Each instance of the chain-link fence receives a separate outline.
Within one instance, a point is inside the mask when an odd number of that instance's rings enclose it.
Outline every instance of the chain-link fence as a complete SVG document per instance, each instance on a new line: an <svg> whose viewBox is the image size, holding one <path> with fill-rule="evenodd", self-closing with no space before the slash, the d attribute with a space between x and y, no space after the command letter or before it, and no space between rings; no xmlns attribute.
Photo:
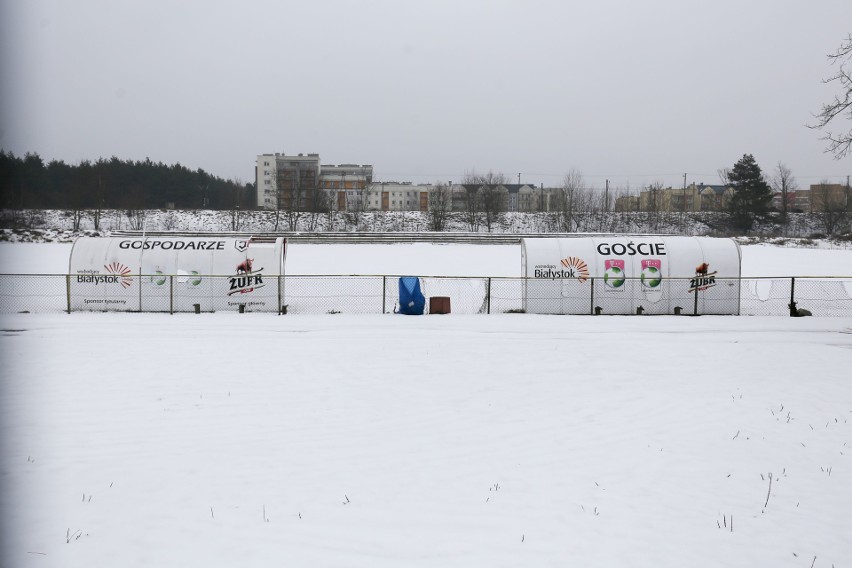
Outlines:
<svg viewBox="0 0 852 568"><path fill-rule="evenodd" d="M425 313L483 314L519 312L567 314L658 314L705 315L710 314L852 316L852 278L714 278L710 281L670 278L655 282L627 278L617 281L602 278L574 279L546 279L467 277L420 277L421 289L427 300ZM400 276L286 276L263 278L253 275L210 276L196 275L28 275L0 274L0 313L110 311L178 313L234 311L292 314L370 314L398 312Z"/></svg>

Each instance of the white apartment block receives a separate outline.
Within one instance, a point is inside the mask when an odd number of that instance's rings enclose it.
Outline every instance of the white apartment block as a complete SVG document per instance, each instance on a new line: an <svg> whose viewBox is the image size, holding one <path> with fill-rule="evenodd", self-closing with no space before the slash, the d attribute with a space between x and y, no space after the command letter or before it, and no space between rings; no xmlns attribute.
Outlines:
<svg viewBox="0 0 852 568"><path fill-rule="evenodd" d="M304 208L315 202L318 192L325 192L326 202L333 207L337 204L337 200L349 190L362 190L372 182L372 166L355 164L323 165L318 154L311 153L307 154L289 155L282 153L258 155L256 161L257 206L266 209L288 208L296 204Z"/></svg>

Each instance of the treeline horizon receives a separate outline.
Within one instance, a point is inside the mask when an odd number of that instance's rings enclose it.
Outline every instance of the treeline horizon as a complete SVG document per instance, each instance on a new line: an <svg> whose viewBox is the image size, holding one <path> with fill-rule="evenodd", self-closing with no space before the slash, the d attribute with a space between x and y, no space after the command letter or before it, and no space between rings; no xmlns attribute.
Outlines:
<svg viewBox="0 0 852 568"><path fill-rule="evenodd" d="M114 156L108 159L101 157L95 161L85 160L75 165L59 160L44 161L37 153L26 153L22 158L0 149L0 209L123 209L128 210L173 208L182 209L251 209L254 205L254 185L220 178L206 172L202 169L192 170L178 163L170 165L151 161L148 157L144 161L122 160Z"/></svg>

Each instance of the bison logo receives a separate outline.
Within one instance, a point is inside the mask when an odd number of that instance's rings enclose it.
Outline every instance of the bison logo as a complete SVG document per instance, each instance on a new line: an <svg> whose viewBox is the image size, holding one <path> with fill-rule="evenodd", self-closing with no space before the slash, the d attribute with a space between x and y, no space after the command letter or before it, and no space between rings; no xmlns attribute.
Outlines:
<svg viewBox="0 0 852 568"><path fill-rule="evenodd" d="M237 265L236 272L238 274L247 274L252 272L252 265L254 259L246 258L243 262Z"/></svg>
<svg viewBox="0 0 852 568"><path fill-rule="evenodd" d="M695 268L695 273L696 271L695 277L690 280L690 286L688 292L691 293L698 291L703 291L713 287L716 285L716 277L717 271L709 272L709 263L704 262Z"/></svg>

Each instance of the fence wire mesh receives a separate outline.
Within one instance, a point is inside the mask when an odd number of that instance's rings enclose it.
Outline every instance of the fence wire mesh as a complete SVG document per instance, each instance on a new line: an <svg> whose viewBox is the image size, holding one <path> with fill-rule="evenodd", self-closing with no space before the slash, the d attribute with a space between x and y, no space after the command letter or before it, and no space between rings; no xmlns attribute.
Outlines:
<svg viewBox="0 0 852 568"><path fill-rule="evenodd" d="M852 317L852 278L812 278L808 277L716 279L712 286L702 288L689 279L667 279L652 286L638 278L614 283L601 278L552 280L544 279L470 277L420 277L421 289L426 298L425 313L430 313L432 300L442 299L438 313L482 314L519 312L577 314L733 314L763 316L806 315ZM72 275L36 275L0 274L0 313L48 313L90 311L118 311L175 313L236 311L299 314L378 314L399 312L399 276L284 276L259 279L246 276L162 275L132 275L103 282Z"/></svg>

